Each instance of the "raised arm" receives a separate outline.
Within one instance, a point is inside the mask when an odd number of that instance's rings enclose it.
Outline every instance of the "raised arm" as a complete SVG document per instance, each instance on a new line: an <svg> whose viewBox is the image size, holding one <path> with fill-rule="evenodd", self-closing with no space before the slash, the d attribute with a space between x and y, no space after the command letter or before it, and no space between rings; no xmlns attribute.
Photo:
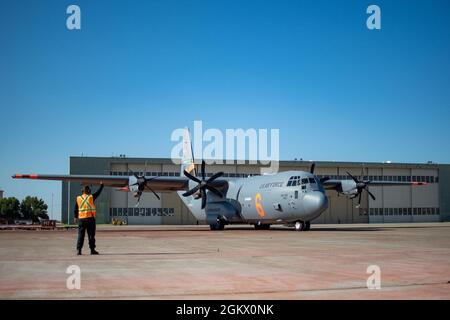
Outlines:
<svg viewBox="0 0 450 320"><path fill-rule="evenodd" d="M99 189L93 194L93 200L95 201L101 193L104 187L104 185L102 182L101 185Z"/></svg>

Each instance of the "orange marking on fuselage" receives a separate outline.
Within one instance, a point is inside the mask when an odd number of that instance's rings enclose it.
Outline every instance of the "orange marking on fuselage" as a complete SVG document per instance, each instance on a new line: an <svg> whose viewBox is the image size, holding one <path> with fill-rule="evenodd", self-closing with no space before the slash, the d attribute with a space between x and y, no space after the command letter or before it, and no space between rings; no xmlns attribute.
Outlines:
<svg viewBox="0 0 450 320"><path fill-rule="evenodd" d="M263 217L265 216L265 212L260 202L261 202L262 197L261 196L258 192L255 197L255 207L258 213L261 217Z"/></svg>

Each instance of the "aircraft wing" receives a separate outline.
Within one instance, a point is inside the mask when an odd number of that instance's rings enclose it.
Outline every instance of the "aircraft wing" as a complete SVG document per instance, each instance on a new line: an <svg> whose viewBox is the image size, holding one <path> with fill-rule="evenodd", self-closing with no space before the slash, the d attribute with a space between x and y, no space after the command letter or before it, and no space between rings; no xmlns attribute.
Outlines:
<svg viewBox="0 0 450 320"><path fill-rule="evenodd" d="M324 181L323 180L322 184L324 188L324 189L328 190L333 189L337 189L341 184L341 180L330 180L332 179Z"/></svg>
<svg viewBox="0 0 450 320"><path fill-rule="evenodd" d="M395 186L410 185L412 186L425 185L428 183L424 182L410 182L390 181L371 181L366 185L371 186ZM353 184L353 180L340 180L330 179L322 182L323 185L325 189L330 190L341 190L346 188L342 185Z"/></svg>
<svg viewBox="0 0 450 320"><path fill-rule="evenodd" d="M130 178L136 180L134 177L122 176L98 175L57 175L35 174L16 174L11 177L17 179L25 179L48 180L72 182L79 182L80 184L91 185L99 185L102 183L106 186L121 188L129 188L130 182ZM188 186L188 179L184 177L175 177L161 176L151 177L147 176L147 187L145 191L149 190L148 187L157 192L187 190ZM131 181L133 183L137 181Z"/></svg>

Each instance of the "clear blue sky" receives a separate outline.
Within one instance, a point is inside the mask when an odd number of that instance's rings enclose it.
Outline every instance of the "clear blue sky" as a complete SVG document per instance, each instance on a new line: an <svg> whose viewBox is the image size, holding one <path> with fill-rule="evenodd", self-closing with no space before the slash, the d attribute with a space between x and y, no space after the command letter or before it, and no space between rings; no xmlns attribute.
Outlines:
<svg viewBox="0 0 450 320"><path fill-rule="evenodd" d="M154 1L66 1L2 0L0 6L0 106L1 110L0 185L7 195L21 198L28 194L40 196L50 203L51 193L55 194L55 212L59 212L60 184L56 182L14 181L9 177L16 172L67 173L69 155L107 156L123 153L128 156L169 157L172 146L170 135L173 129L193 125L193 120L203 120L206 128L279 128L281 160L297 158L323 160L421 162L427 161L450 162L448 143L450 136L450 1L221 1ZM377 3L382 9L382 31L369 31L366 27L366 7ZM66 9L69 4L80 5L82 13L82 31L66 30Z"/></svg>

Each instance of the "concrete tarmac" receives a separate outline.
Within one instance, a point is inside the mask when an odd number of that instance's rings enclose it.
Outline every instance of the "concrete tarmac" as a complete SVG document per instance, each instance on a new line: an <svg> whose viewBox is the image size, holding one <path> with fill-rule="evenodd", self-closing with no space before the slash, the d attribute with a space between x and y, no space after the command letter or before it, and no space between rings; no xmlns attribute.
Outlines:
<svg viewBox="0 0 450 320"><path fill-rule="evenodd" d="M86 238L83 256L77 256L75 250L76 230L62 231L0 231L0 299L369 299L450 299L450 223L424 223L418 224L347 225L313 225L310 232L297 232L285 227L275 227L271 230L255 230L249 226L227 226L224 231L210 231L208 226L97 226L97 249L102 253L98 256L90 256ZM81 273L81 289L69 290L66 285L69 276L66 272L70 265L79 265ZM381 272L381 289L367 289L367 267L377 265Z"/></svg>

